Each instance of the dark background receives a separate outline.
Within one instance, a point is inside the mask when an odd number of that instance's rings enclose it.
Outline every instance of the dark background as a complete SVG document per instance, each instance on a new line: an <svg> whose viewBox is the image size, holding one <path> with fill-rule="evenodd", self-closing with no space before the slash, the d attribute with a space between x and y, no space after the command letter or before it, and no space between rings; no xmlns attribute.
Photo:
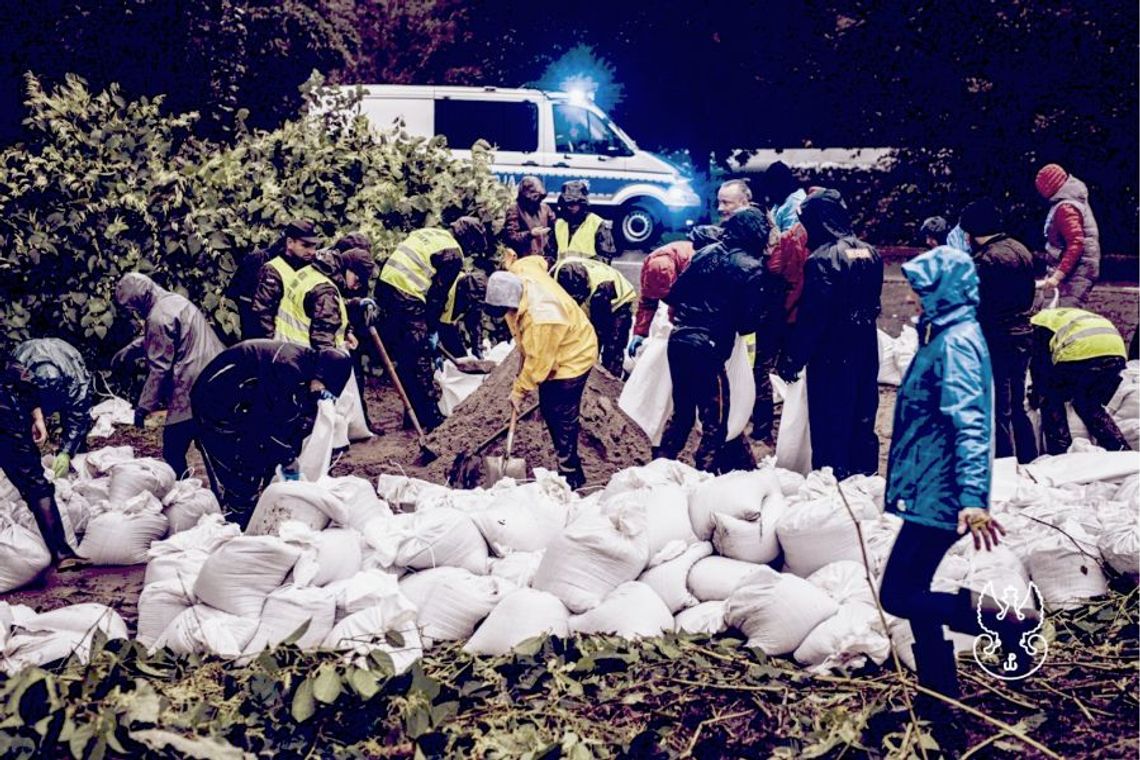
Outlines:
<svg viewBox="0 0 1140 760"><path fill-rule="evenodd" d="M28 4L0 0L0 145L21 140L23 73L31 70L51 83L74 71L96 88L120 81L125 96L166 93L170 110L202 112L198 128L205 138L225 140L240 126L270 127L295 114L301 102L297 87L317 68L335 82L364 82L558 86L566 72L589 69L601 86L597 99L643 147L689 158L705 174L738 149L788 147L888 147L900 149L900 168L885 177L829 180L858 199L857 217L879 242L906 242L923 214L950 213L976 194L992 194L1009 209L1011 229L1039 246L1045 206L1033 192L1033 174L1042 163L1057 162L1088 183L1106 250L1136 255L1137 223L1137 5L1123 2L843 2L769 3L613 2L595 3L326 0L48 0Z"/></svg>

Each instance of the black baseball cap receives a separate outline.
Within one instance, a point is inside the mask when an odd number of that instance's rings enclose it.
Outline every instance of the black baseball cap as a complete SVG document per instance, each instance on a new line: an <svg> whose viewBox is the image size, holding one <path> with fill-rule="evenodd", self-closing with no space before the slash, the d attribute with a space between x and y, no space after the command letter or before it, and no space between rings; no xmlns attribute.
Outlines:
<svg viewBox="0 0 1140 760"><path fill-rule="evenodd" d="M288 238L294 239L308 244L317 245L321 244L321 239L317 233L315 224L309 220L297 219L289 222L285 228L284 235Z"/></svg>

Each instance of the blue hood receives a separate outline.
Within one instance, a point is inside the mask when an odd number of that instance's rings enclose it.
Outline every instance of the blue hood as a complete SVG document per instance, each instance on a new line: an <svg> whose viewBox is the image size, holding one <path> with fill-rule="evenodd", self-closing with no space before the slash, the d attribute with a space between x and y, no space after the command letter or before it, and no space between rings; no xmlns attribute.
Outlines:
<svg viewBox="0 0 1140 760"><path fill-rule="evenodd" d="M923 311L921 322L941 327L974 315L979 302L978 278L973 260L970 255L950 246L939 246L913 259L902 266L904 275L921 300Z"/></svg>

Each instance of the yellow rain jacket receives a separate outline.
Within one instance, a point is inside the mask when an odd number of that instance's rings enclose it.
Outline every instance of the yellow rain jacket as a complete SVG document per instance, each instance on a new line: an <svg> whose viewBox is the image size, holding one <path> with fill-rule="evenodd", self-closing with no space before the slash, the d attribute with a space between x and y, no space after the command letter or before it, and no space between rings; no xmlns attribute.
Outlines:
<svg viewBox="0 0 1140 760"><path fill-rule="evenodd" d="M517 312L507 314L506 318L510 331L522 353L523 363L512 389L517 393L525 393L535 390L544 381L579 377L589 371L598 358L597 338L586 314L547 272L545 259L529 255L517 261L508 270L524 281L524 291Z"/></svg>

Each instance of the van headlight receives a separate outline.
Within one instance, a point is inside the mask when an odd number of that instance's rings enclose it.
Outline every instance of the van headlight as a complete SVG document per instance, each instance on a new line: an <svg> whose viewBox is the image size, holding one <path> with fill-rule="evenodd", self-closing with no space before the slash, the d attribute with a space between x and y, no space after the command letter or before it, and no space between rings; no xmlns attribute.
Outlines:
<svg viewBox="0 0 1140 760"><path fill-rule="evenodd" d="M679 180L669 187L665 195L665 202L667 206L674 207L684 207L700 205L700 198L693 190L688 180Z"/></svg>

